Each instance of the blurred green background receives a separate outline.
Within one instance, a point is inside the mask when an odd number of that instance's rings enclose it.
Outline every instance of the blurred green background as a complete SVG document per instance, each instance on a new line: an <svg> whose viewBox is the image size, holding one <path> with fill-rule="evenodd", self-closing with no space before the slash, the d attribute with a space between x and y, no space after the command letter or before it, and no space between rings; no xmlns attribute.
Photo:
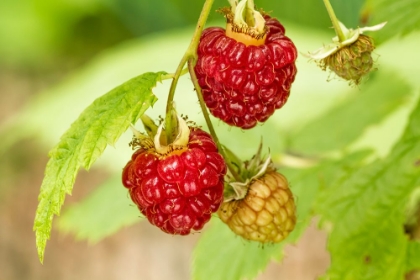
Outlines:
<svg viewBox="0 0 420 280"><path fill-rule="evenodd" d="M127 145L131 137L130 132L126 133L114 148L109 148L91 171L79 174L72 196L66 199L64 217L54 219L54 226L73 233L80 238L96 242L115 232L123 225L132 225L105 239L94 246L72 240L73 236L53 230L52 239L47 246L45 264L41 266L37 258L32 224L48 152L83 109L99 96L132 77L148 71L174 71L189 42L204 1L168 0L141 1L125 0L14 0L1 0L0 5L0 135L3 141L0 150L0 279L189 279L191 251L200 234L185 238L166 236L145 223L140 223L136 209L129 208L117 213L113 207L102 211L116 199L122 205L130 204L121 188L107 182L109 178L116 178L131 152ZM298 73L288 104L264 125L250 132L227 127L216 120L216 127L223 142L246 158L253 154L261 135L275 157L289 149L312 154L316 146L304 140L315 138L322 152L333 152L344 147L350 151L365 148L373 148L378 156L385 156L402 131L413 100L418 97L419 81L413 74L420 70L418 48L420 34L410 32L419 27L419 20L391 10L389 0L349 1L331 0L339 18L349 27L372 25L388 20L387 27L373 35L379 44L376 53L379 71L374 72L360 87L355 88L321 70L301 55L298 59ZM274 1L270 0L255 0L256 4L279 19L286 27L286 35L293 39L302 54L328 44L334 35L328 15L321 0ZM328 257L323 246L325 239L324 234L312 228L312 233L301 241L301 251L292 252L287 266L273 265L258 279L276 279L281 275L287 279L310 279L324 271L328 264ZM316 136L328 132L309 124L314 119L328 118L330 110L338 110L350 100L356 113L366 109L365 101L353 102L355 96L365 96L367 102L382 104L377 94L383 94L389 98L367 124L357 126L344 141L337 140L330 144ZM178 111L188 115L199 124L204 125L196 99L191 103L193 91L189 78L182 77L178 88L176 99ZM169 82L165 82L154 91L160 100L149 114L156 118L163 113ZM208 25L223 25L223 17L214 11L209 18ZM88 195L93 202L82 208L72 208ZM319 241L319 247L304 247L308 238ZM214 9L228 5L227 1L215 0ZM389 89L402 89L404 93L395 97ZM102 193L95 192L96 186L103 184ZM291 134L299 140L290 142ZM111 222L115 215L118 225ZM309 125L314 130L305 130Z"/></svg>

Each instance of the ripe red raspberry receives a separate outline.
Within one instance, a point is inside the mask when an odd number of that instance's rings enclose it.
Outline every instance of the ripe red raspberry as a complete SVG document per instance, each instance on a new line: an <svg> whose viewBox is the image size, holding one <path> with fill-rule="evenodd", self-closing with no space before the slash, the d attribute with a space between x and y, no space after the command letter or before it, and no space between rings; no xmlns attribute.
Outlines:
<svg viewBox="0 0 420 280"><path fill-rule="evenodd" d="M297 72L295 61L297 57L297 49L291 40L285 36L285 29L278 20L267 15L261 18L265 23L263 34L257 34L250 29L236 26L230 9L224 9L227 20L227 28L211 27L204 30L201 36L198 48L198 58L195 69L199 84L202 90L204 100L211 113L228 124L246 129L252 128L259 122L265 122L274 112L285 104L289 96L291 86Z"/></svg>
<svg viewBox="0 0 420 280"><path fill-rule="evenodd" d="M209 134L198 128L189 128L187 137L188 141L185 145L175 145L169 148L168 152L160 153L154 145L145 145L134 152L131 159L123 169L122 178L123 185L128 188L132 200L151 223L167 233L185 235L189 234L191 230L200 230L210 220L211 214L217 211L223 199L223 185L226 166L223 157L219 154L215 143Z"/></svg>

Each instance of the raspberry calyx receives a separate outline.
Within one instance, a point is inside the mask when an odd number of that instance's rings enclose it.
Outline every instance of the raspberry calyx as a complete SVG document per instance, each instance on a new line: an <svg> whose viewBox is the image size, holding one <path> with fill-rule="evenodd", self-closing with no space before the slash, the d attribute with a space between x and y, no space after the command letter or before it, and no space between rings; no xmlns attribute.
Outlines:
<svg viewBox="0 0 420 280"><path fill-rule="evenodd" d="M223 8L218 11L224 14L227 21L226 28L226 36L244 44L247 46L252 45L256 46L263 45L265 42L268 29L266 25L266 21L264 17L260 12L255 10L253 6L253 1L246 0L243 0L238 3L239 4L233 3L231 8Z"/></svg>
<svg viewBox="0 0 420 280"><path fill-rule="evenodd" d="M137 132L131 144L136 150L122 171L122 183L129 191L131 199L151 224L156 226L166 233L183 235L187 235L192 231L198 231L210 220L211 214L217 211L223 199L223 185L226 172L226 165L224 159L218 152L216 144L208 133L196 127L189 126L182 118L178 117L178 134L173 143L166 144L161 141L165 139L163 125L160 125L153 139Z"/></svg>

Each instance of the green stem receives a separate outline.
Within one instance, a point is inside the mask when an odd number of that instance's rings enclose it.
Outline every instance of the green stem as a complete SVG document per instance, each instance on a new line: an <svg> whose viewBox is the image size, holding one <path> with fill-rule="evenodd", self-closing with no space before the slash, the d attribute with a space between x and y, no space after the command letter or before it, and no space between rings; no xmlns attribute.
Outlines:
<svg viewBox="0 0 420 280"><path fill-rule="evenodd" d="M191 78L194 85L202 112L209 130L211 135L217 146L219 151L225 160L228 168L230 172L237 182L241 182L243 181L240 175L236 172L236 168L232 163L220 142L215 131L209 116L202 94L201 87L200 87L194 70L195 62L194 58L191 58L188 62L188 66L190 73Z"/></svg>
<svg viewBox="0 0 420 280"><path fill-rule="evenodd" d="M163 80L172 79L175 77L175 73L168 73L170 74L162 75L161 79ZM180 76L184 75L189 72L188 68L184 68L180 74Z"/></svg>
<svg viewBox="0 0 420 280"><path fill-rule="evenodd" d="M167 139L167 143L172 143L174 139L171 132L173 131L172 122L173 124L172 117L173 101L177 84L180 76L183 71L183 68L190 58L195 57L201 34L203 30L209 14L211 10L214 0L206 0L204 4L193 35L192 39L188 48L181 60L177 68L172 81L169 92L168 97L166 109L165 126L166 135Z"/></svg>
<svg viewBox="0 0 420 280"><path fill-rule="evenodd" d="M197 50L201 35L213 4L214 0L206 0L203 7L195 30L189 46L181 60L173 76L173 77L168 96L165 120L165 126L167 141L167 143L172 143L173 141L172 125L173 121L172 120L173 114L171 113L173 109L173 102L175 91L179 78L184 72L183 68L187 62L188 64L188 68L194 85L196 89L201 108L210 132L220 152L225 159L230 172L236 181L242 181L241 177L235 170L235 168L227 156L222 145L220 143L218 139L208 113L202 96L201 89L198 83L198 80L195 74L194 69L195 63L197 59Z"/></svg>
<svg viewBox="0 0 420 280"><path fill-rule="evenodd" d="M339 24L339 22L337 18L331 5L329 0L324 0L324 3L331 20L337 36L338 36L340 42L342 42L346 40L346 38Z"/></svg>

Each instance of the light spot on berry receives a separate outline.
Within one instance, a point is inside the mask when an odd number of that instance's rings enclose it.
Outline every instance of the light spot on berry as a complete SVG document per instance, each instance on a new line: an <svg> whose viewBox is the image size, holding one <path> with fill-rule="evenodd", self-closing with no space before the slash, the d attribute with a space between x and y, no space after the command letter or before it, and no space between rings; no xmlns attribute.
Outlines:
<svg viewBox="0 0 420 280"><path fill-rule="evenodd" d="M184 171L184 166L183 162L180 157L181 156L175 155L171 155L164 159L159 162L157 168L158 173L160 177L164 180L169 183L174 183L179 182L183 179Z"/></svg>
<svg viewBox="0 0 420 280"><path fill-rule="evenodd" d="M247 95L252 95L256 94L259 90L260 89L256 82L255 73L248 73L246 80L242 89L242 93L246 96Z"/></svg>
<svg viewBox="0 0 420 280"><path fill-rule="evenodd" d="M246 81L246 77L247 75L245 71L241 69L232 69L229 71L227 71L228 75L225 81L228 86L233 89L241 89Z"/></svg>
<svg viewBox="0 0 420 280"><path fill-rule="evenodd" d="M245 45L244 44L239 42L239 43L234 44L227 53L226 57L229 63L234 67L243 67L246 63L246 53L247 49Z"/></svg>
<svg viewBox="0 0 420 280"><path fill-rule="evenodd" d="M256 73L256 80L259 85L265 86L270 85L274 81L276 76L275 73L274 69L270 63L269 65L265 65L263 69L262 69Z"/></svg>
<svg viewBox="0 0 420 280"><path fill-rule="evenodd" d="M214 152L210 152L206 154L206 158L209 165L211 165L218 174L225 175L227 170L226 171L226 166L225 162L223 158L220 153Z"/></svg>
<svg viewBox="0 0 420 280"><path fill-rule="evenodd" d="M263 52L259 47L253 46L248 46L247 49L247 57L246 70L250 72L255 72L263 68L265 64L266 60L265 56Z"/></svg>
<svg viewBox="0 0 420 280"><path fill-rule="evenodd" d="M227 109L230 114L237 116L241 116L245 115L246 111L246 108L243 102L235 100L230 100L228 103Z"/></svg>
<svg viewBox="0 0 420 280"><path fill-rule="evenodd" d="M192 169L196 169L201 168L205 165L206 161L206 155L201 149L197 148L191 148L182 154L181 157L183 161L186 166Z"/></svg>
<svg viewBox="0 0 420 280"><path fill-rule="evenodd" d="M211 187L217 185L219 181L219 175L214 168L208 165L207 164L200 172L200 181L204 188L209 187Z"/></svg>
<svg viewBox="0 0 420 280"><path fill-rule="evenodd" d="M202 187L199 181L199 178L198 171L191 169L187 169L185 173L184 179L179 184L179 188L182 194L187 197L194 196L200 193Z"/></svg>
<svg viewBox="0 0 420 280"><path fill-rule="evenodd" d="M185 203L185 199L181 197L176 197L178 198L166 199L158 205L159 206L162 212L168 214L174 214L179 213L184 209Z"/></svg>
<svg viewBox="0 0 420 280"><path fill-rule="evenodd" d="M144 198L149 201L153 203L158 203L164 199L164 193L162 187L162 183L157 175L149 177L148 177L143 180L140 187L142 193Z"/></svg>
<svg viewBox="0 0 420 280"><path fill-rule="evenodd" d="M169 222L173 227L175 230L180 231L190 230L194 224L195 222L195 217L192 213L188 208L185 208L183 212L179 214L175 214L173 215L169 218Z"/></svg>
<svg viewBox="0 0 420 280"><path fill-rule="evenodd" d="M188 199L188 204L191 210L197 215L201 215L204 213L208 214L211 213L210 208L210 204L207 199L203 196L202 195L198 195L194 197Z"/></svg>
<svg viewBox="0 0 420 280"><path fill-rule="evenodd" d="M136 158L133 164L133 169L137 177L143 177L143 178L152 174L156 171L156 167L158 163L158 159L154 154L148 153L143 153L136 157Z"/></svg>

